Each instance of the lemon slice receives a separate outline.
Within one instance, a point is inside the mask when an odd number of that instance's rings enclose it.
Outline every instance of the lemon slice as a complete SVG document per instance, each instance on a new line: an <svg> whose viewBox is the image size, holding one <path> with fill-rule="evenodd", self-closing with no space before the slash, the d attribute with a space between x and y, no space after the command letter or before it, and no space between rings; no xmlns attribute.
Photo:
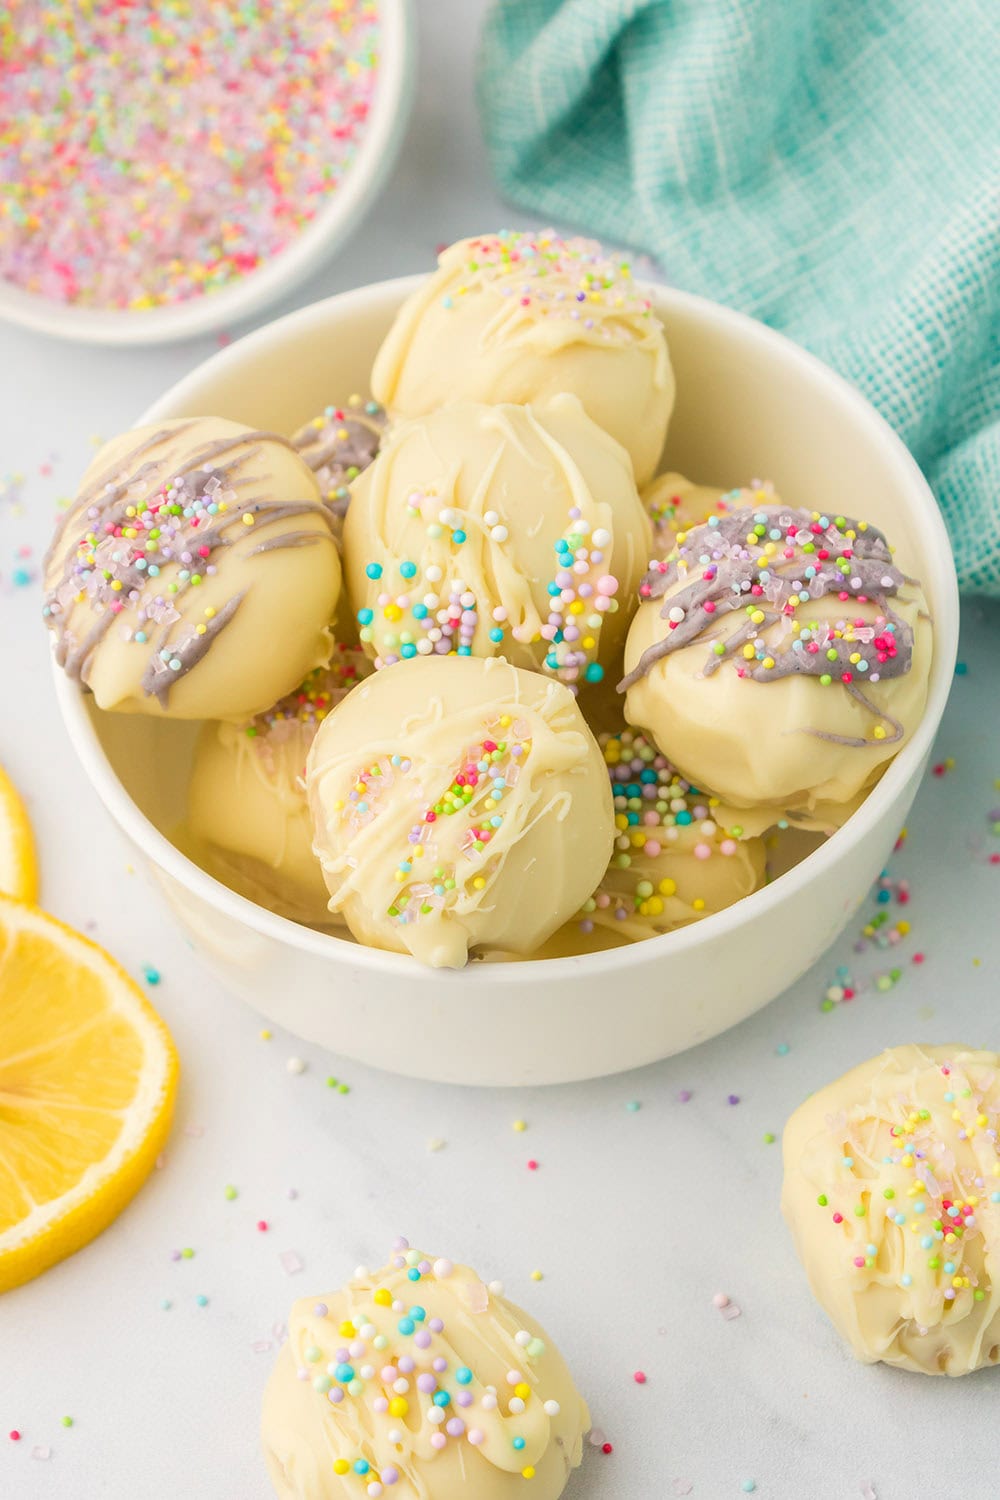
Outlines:
<svg viewBox="0 0 1000 1500"><path fill-rule="evenodd" d="M168 1030L134 982L102 949L36 908L0 895L0 1292L19 1285L85 1245L114 1220L146 1179L167 1136L177 1084L178 1060Z"/></svg>
<svg viewBox="0 0 1000 1500"><path fill-rule="evenodd" d="M33 836L27 813L11 781L0 766L0 892L27 902L36 902L38 894L38 878Z"/></svg>

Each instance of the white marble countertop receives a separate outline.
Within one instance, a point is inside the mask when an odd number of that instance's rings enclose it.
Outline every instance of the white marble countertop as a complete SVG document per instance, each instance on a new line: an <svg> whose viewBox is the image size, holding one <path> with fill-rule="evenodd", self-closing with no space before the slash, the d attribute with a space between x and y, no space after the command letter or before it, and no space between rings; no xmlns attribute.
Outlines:
<svg viewBox="0 0 1000 1500"><path fill-rule="evenodd" d="M153 997L174 1030L184 1069L177 1123L163 1168L111 1229L85 1251L0 1301L0 1496L7 1500L266 1500L270 1492L256 1443L259 1403L278 1331L293 1297L330 1290L361 1261L377 1264L396 1234L500 1278L560 1342L614 1451L591 1448L567 1493L574 1500L666 1500L675 1494L724 1500L752 1478L762 1500L858 1500L870 1482L880 1500L989 1500L1000 1492L996 1427L1000 1371L955 1382L855 1365L812 1300L778 1213L781 1145L766 1143L805 1094L887 1044L926 1040L1000 1047L997 995L1000 842L989 826L1000 783L1000 609L965 606L963 662L936 752L950 767L925 783L891 875L911 883L909 906L867 907L913 923L898 949L855 952L856 928L798 985L748 1023L696 1051L632 1075L547 1091L481 1092L402 1081L335 1060L278 1032L262 1041L260 1020L206 976L138 875L71 755L55 710L35 575L58 497L71 489L95 437L125 427L154 396L213 349L209 338L160 351L93 351L1 329L5 398L0 414L0 757L29 798L43 856L44 905L101 939L135 975L151 963L163 974ZM493 192L472 108L471 59L481 0L423 0L421 77L411 134L386 195L336 263L295 302L430 264L436 244L511 219ZM819 1006L840 965L847 965L858 997L824 1014ZM726 1321L711 1303L725 1289L743 1313ZM897 965L902 977L883 993L876 978Z"/></svg>

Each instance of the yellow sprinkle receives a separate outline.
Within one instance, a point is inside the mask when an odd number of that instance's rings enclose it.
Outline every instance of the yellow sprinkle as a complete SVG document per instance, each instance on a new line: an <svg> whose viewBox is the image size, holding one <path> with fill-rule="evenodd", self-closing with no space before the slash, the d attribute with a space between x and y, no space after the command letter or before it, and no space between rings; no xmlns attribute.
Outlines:
<svg viewBox="0 0 1000 1500"><path fill-rule="evenodd" d="M259 1038L263 1040L270 1040L272 1037L272 1032L268 1029L264 1028L259 1033Z"/></svg>
<svg viewBox="0 0 1000 1500"><path fill-rule="evenodd" d="M391 1306L392 1300L392 1293L386 1288L379 1288L374 1295L374 1302L379 1306Z"/></svg>
<svg viewBox="0 0 1000 1500"><path fill-rule="evenodd" d="M539 1270L534 1270L531 1274L531 1279L535 1281L541 1281L543 1278L543 1273Z"/></svg>
<svg viewBox="0 0 1000 1500"><path fill-rule="evenodd" d="M347 1460L340 1458L333 1461L333 1469L336 1474L341 1475L345 1474L349 1471L350 1466Z"/></svg>
<svg viewBox="0 0 1000 1500"><path fill-rule="evenodd" d="M697 898L692 901L692 908L697 911L701 911L705 909L706 904L704 898Z"/></svg>
<svg viewBox="0 0 1000 1500"><path fill-rule="evenodd" d="M242 519L243 524L247 526L252 526L254 523L254 516L248 512L243 514Z"/></svg>
<svg viewBox="0 0 1000 1500"><path fill-rule="evenodd" d="M527 1122L522 1119L518 1119L513 1122L513 1129L517 1132L524 1132L527 1128Z"/></svg>
<svg viewBox="0 0 1000 1500"><path fill-rule="evenodd" d="M532 1479L535 1475L535 1468L530 1465L524 1468L521 1472L524 1479Z"/></svg>
<svg viewBox="0 0 1000 1500"><path fill-rule="evenodd" d="M883 740L886 736L886 731L884 727L880 725L876 725L873 731L873 737L878 740Z"/></svg>
<svg viewBox="0 0 1000 1500"><path fill-rule="evenodd" d="M391 1399L389 1403L389 1414L393 1417L399 1418L405 1416L408 1412L409 1408L408 1401L403 1397L396 1396Z"/></svg>
<svg viewBox="0 0 1000 1500"><path fill-rule="evenodd" d="M353 1339L356 1335L355 1325L350 1320L344 1320L339 1327L339 1332L340 1336Z"/></svg>
<svg viewBox="0 0 1000 1500"><path fill-rule="evenodd" d="M527 1400L531 1394L531 1386L524 1382L520 1382L514 1386L514 1392L515 1396L523 1400Z"/></svg>
<svg viewBox="0 0 1000 1500"><path fill-rule="evenodd" d="M481 890L485 888L486 883L485 878L481 876L478 876L473 879L472 884L473 888L477 890Z"/></svg>
<svg viewBox="0 0 1000 1500"><path fill-rule="evenodd" d="M668 897L675 895L677 889L676 882L670 877L662 879L658 888L661 895Z"/></svg>

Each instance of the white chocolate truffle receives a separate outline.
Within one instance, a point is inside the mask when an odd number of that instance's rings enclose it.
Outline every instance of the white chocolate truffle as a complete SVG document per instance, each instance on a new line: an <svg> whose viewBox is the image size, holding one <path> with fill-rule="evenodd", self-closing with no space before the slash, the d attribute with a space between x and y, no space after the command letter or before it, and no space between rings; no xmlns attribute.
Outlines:
<svg viewBox="0 0 1000 1500"><path fill-rule="evenodd" d="M560 1353L537 1322L486 1284L468 1267L421 1254L400 1239L388 1264L374 1273L362 1270L337 1293L295 1302L289 1318L289 1337L277 1360L263 1399L262 1438L268 1472L280 1500L456 1500L503 1500L522 1495L526 1479L536 1500L558 1500L573 1469L581 1463L583 1438L590 1425L589 1412Z"/></svg>
<svg viewBox="0 0 1000 1500"><path fill-rule="evenodd" d="M596 885L609 859L614 831L610 787L599 749L567 687L496 658L424 658L378 672L356 688L319 730L308 759L306 778L317 852L331 893L330 910L342 914L356 939L371 946L407 953L432 966L462 967L471 951L498 950L529 954L576 911Z"/></svg>
<svg viewBox="0 0 1000 1500"><path fill-rule="evenodd" d="M56 660L91 690L100 708L181 718L241 720L269 707L330 656L332 641L329 630L340 592L341 569L331 526L312 475L286 439L216 418L170 420L128 432L106 444L88 469L74 504L61 520L45 562L45 619L56 635Z"/></svg>
<svg viewBox="0 0 1000 1500"><path fill-rule="evenodd" d="M913 731L924 710L932 651L931 626L921 588L897 570L882 534L868 524L780 506L732 512L678 537L676 549L651 569L639 592L645 599L632 624L626 648L626 719L645 730L681 773L734 807L755 809L767 821L800 816L827 824L847 815Z"/></svg>
<svg viewBox="0 0 1000 1500"><path fill-rule="evenodd" d="M727 490L698 484L675 472L668 472L656 477L640 493L652 526L653 540L652 558L664 559L676 544L678 533L703 524L713 516L722 516L735 509L780 504L780 499L770 482L753 481L751 485Z"/></svg>
<svg viewBox="0 0 1000 1500"><path fill-rule="evenodd" d="M624 450L588 418L575 397L562 394L540 408L459 403L393 429L374 464L355 482L345 530L346 580L363 641L379 666L431 653L505 657L520 667L546 671L577 687L617 673L636 592L648 561L650 532Z"/></svg>
<svg viewBox="0 0 1000 1500"><path fill-rule="evenodd" d="M404 304L377 355L372 374L372 391L397 419L420 416L458 399L495 403L537 403L564 391L578 396L590 417L629 451L638 485L654 474L674 402L675 386L662 326L625 260L609 257L594 240L560 238L548 231L536 236L514 232L459 241L440 254L438 269Z"/></svg>
<svg viewBox="0 0 1000 1500"><path fill-rule="evenodd" d="M205 723L196 745L189 794L188 830L196 842L199 860L212 874L249 899L293 920L322 927L336 924L327 907L328 895L320 864L312 849L313 829L304 784L306 757L321 723L371 669L362 652L336 646L330 667L316 669L296 691L247 724Z"/></svg>
<svg viewBox="0 0 1000 1500"><path fill-rule="evenodd" d="M912 1045L891 1048L809 1097L785 1126L782 1207L814 1294L857 1358L930 1374L961 1375L1000 1361L1000 1058L995 1052Z"/></svg>
<svg viewBox="0 0 1000 1500"><path fill-rule="evenodd" d="M613 791L616 832L614 852L600 885L580 912L577 925L584 936L596 928L610 929L631 942L662 934L723 910L765 883L766 865L764 842L760 837L745 837L731 810L723 808L716 799L694 789L643 736L627 730L620 734L599 736Z"/></svg>
<svg viewBox="0 0 1000 1500"><path fill-rule="evenodd" d="M343 406L331 406L302 426L292 437L292 444L314 474L324 503L334 520L335 535L340 539L350 499L350 485L374 460L379 451L387 423L386 411L378 403L353 394Z"/></svg>

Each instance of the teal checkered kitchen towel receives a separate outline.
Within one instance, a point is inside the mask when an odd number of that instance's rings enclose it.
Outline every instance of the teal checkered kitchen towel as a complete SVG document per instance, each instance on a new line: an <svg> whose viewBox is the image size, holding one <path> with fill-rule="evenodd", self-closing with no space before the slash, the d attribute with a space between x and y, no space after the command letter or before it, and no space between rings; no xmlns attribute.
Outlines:
<svg viewBox="0 0 1000 1500"><path fill-rule="evenodd" d="M483 39L479 84L487 140L502 188L519 206L652 253L671 282L746 311L788 333L852 380L892 423L926 471L949 523L963 589L1000 596L1000 0L494 0Z"/></svg>

